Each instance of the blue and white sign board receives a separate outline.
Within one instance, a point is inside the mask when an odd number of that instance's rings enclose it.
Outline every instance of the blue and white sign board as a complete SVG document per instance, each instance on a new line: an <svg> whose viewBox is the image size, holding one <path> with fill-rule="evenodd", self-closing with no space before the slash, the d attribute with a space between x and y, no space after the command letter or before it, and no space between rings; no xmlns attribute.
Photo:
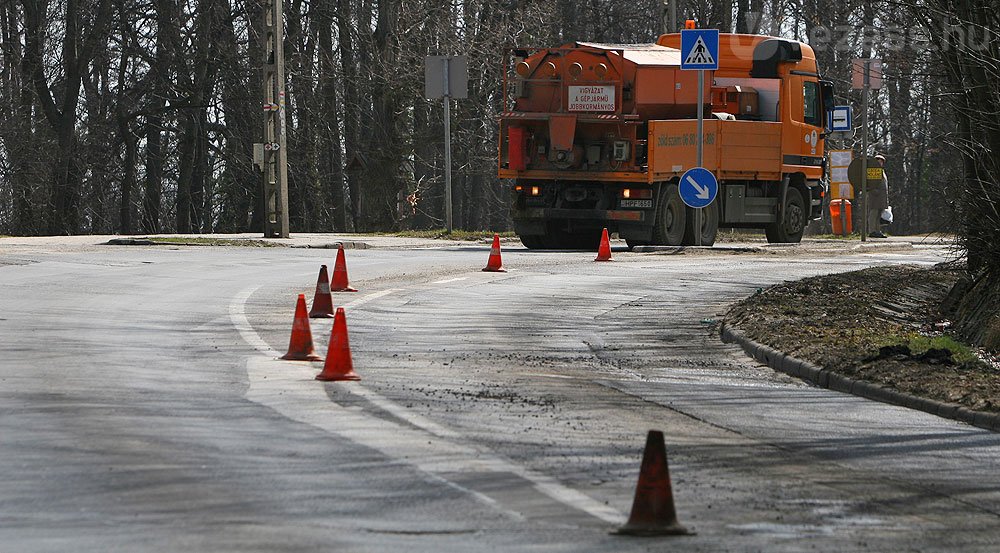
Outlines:
<svg viewBox="0 0 1000 553"><path fill-rule="evenodd" d="M831 109L829 113L829 130L835 132L848 132L852 130L852 108L848 105L843 106L836 106Z"/></svg>
<svg viewBox="0 0 1000 553"><path fill-rule="evenodd" d="M682 29L681 34L681 70L717 70L719 66L719 29Z"/></svg>
<svg viewBox="0 0 1000 553"><path fill-rule="evenodd" d="M712 204L718 193L718 183L714 174L706 169L700 167L696 167L685 172L680 179L679 189L679 193L684 203L688 206L694 208L702 208Z"/></svg>

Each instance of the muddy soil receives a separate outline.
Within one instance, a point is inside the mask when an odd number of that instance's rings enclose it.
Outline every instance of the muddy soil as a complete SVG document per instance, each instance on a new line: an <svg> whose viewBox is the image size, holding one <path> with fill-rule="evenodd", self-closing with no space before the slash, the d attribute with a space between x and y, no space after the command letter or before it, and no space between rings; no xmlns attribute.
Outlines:
<svg viewBox="0 0 1000 553"><path fill-rule="evenodd" d="M956 403L971 409L1000 412L1000 371L987 352L966 350L948 339L949 315L939 309L962 272L953 267L943 266L931 269L907 266L873 268L855 272L811 278L762 290L733 307L726 316L726 323L744 332L747 337L785 353L854 379L869 381L906 393L941 401Z"/></svg>

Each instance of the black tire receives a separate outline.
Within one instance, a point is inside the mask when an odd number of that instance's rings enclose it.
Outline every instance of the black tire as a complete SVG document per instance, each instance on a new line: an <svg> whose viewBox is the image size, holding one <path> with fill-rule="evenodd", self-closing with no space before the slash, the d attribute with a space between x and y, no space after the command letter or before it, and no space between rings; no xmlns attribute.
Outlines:
<svg viewBox="0 0 1000 553"><path fill-rule="evenodd" d="M719 225L719 219L718 202L713 201L713 203L702 209L701 221L702 225L700 246L713 246L717 236ZM693 208L687 208L687 221L685 227L685 232L683 240L683 244L689 246L696 245L696 232L695 228L697 220L697 210Z"/></svg>
<svg viewBox="0 0 1000 553"><path fill-rule="evenodd" d="M782 221L768 225L765 229L766 237L769 243L800 243L805 227L808 222L808 218L801 192L793 187L788 187L783 213Z"/></svg>
<svg viewBox="0 0 1000 553"><path fill-rule="evenodd" d="M576 249L596 252L598 250L600 243L602 234L602 230L581 230L574 237L574 245Z"/></svg>
<svg viewBox="0 0 1000 553"><path fill-rule="evenodd" d="M551 249L564 250L575 249L574 236L566 231L549 230L545 236L546 248Z"/></svg>
<svg viewBox="0 0 1000 553"><path fill-rule="evenodd" d="M649 241L644 240L640 240L626 239L626 244L631 252L635 247L649 245Z"/></svg>
<svg viewBox="0 0 1000 553"><path fill-rule="evenodd" d="M682 246L686 227L686 207L679 195L676 183L664 185L656 212L652 239L652 243L657 245Z"/></svg>
<svg viewBox="0 0 1000 553"><path fill-rule="evenodd" d="M519 237L523 245L528 249L534 250L535 249L546 249L547 246L546 241L546 237L543 235L524 235Z"/></svg>

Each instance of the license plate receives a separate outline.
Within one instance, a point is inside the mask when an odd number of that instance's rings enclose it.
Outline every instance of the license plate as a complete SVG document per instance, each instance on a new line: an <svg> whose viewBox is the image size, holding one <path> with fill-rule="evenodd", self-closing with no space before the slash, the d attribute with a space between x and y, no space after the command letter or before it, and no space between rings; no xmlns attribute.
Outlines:
<svg viewBox="0 0 1000 553"><path fill-rule="evenodd" d="M625 208L651 208L653 207L651 199L622 199L621 202L620 207Z"/></svg>

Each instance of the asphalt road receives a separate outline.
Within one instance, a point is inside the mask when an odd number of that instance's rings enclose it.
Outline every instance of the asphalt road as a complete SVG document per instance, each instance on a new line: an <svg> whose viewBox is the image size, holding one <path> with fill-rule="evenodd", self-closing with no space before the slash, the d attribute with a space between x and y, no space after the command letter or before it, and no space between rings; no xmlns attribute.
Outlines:
<svg viewBox="0 0 1000 553"><path fill-rule="evenodd" d="M592 263L593 253L504 250L507 273L483 273L488 245L426 246L383 239L376 249L347 251L354 293L335 296L346 307L354 364L362 382L325 384L312 380L321 364L276 361L286 348L296 293L312 294L319 263L333 264L332 249L93 246L94 240L58 245L0 240L0 551L499 551L1000 551L1000 441L995 434L949 420L811 387L758 365L718 339L712 325L728 304L774 282L884 263L935 263L948 256L945 247L875 248L840 253L805 247L756 252L716 251L636 254L616 251L613 263ZM629 514L645 433L651 428L665 431L679 519L695 536L643 539L608 535ZM331 321L312 321L319 352L325 352Z"/></svg>

